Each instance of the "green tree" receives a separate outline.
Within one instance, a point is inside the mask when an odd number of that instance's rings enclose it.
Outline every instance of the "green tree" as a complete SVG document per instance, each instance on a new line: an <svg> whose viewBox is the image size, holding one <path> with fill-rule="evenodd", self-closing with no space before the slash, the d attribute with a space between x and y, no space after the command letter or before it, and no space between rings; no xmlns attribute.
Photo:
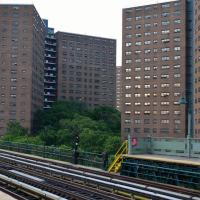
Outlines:
<svg viewBox="0 0 200 200"><path fill-rule="evenodd" d="M35 127L35 135L31 135L27 134L27 130L20 126L19 122L12 122L8 124L7 133L4 137L5 140L13 141L22 143L39 144L51 145L64 147L73 148L74 143L77 135L80 139L79 146L80 150L92 152L98 152L100 153L105 151L109 153L114 154L120 146L121 143L120 138L120 114L115 108L103 106L90 110L83 104L78 102L56 102L51 109L47 110L39 110L35 115L34 121Z"/></svg>
<svg viewBox="0 0 200 200"><path fill-rule="evenodd" d="M28 134L28 133L27 129L23 128L20 124L19 122L15 121L14 122L10 122L7 124L7 128L6 133L7 135L18 136L23 136L27 134Z"/></svg>
<svg viewBox="0 0 200 200"><path fill-rule="evenodd" d="M93 120L102 121L107 125L108 129L109 129L113 132L111 133L118 134L119 136L120 130L120 122L121 118L120 113L119 111L111 107L104 106L100 106L91 111L90 116Z"/></svg>
<svg viewBox="0 0 200 200"><path fill-rule="evenodd" d="M80 137L80 148L85 151L92 152L102 152L104 151L103 146L104 143L106 139L106 135L100 135L95 133L95 131L87 128L83 128L85 129L81 132Z"/></svg>
<svg viewBox="0 0 200 200"><path fill-rule="evenodd" d="M119 138L121 137L115 136L111 136L107 138L104 144L104 151L105 151L109 154L110 154L114 155L120 147L122 143L121 139Z"/></svg>
<svg viewBox="0 0 200 200"><path fill-rule="evenodd" d="M35 113L34 118L34 132L38 132L37 131L42 129L45 127L52 127L58 129L59 121L62 119L73 119L75 113L83 114L83 115L87 113L88 112L86 107L83 103L77 102L65 101L67 102L61 101L57 101L59 102L54 103L52 107L48 110L40 110Z"/></svg>
<svg viewBox="0 0 200 200"><path fill-rule="evenodd" d="M53 145L57 145L57 134L55 130L51 128L47 127L46 127L40 131L39 134L40 139L44 142L42 143L48 146Z"/></svg>

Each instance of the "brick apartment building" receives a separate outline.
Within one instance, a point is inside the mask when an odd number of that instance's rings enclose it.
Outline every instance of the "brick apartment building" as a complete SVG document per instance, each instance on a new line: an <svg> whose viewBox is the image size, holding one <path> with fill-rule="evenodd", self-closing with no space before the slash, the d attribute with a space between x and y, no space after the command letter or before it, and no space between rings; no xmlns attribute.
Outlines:
<svg viewBox="0 0 200 200"><path fill-rule="evenodd" d="M116 41L112 39L103 38L77 34L61 32L56 32L57 46L57 76L58 85L57 96L58 100L70 100L84 102L88 107L93 108L100 105L104 105L111 106L115 107L116 103L116 74Z"/></svg>
<svg viewBox="0 0 200 200"><path fill-rule="evenodd" d="M38 13L33 5L0 4L0 9L0 101L0 135L5 134L7 123L11 121L18 121L24 127L31 131L33 124L32 122L35 111L42 108L47 109L51 107L53 102L57 100L70 100L84 102L87 106L92 108L99 105L116 106L116 40L77 34L60 32L54 33L54 29L48 27L48 21L41 19Z"/></svg>
<svg viewBox="0 0 200 200"><path fill-rule="evenodd" d="M122 138L127 138L128 133L138 136L176 137L185 137L187 134L187 112L192 113L193 95L192 87L193 75L193 59L192 55L193 47L193 12L192 1L181 0L137 7L123 9L123 28L122 83ZM183 97L187 99L188 104L180 105L179 100Z"/></svg>
<svg viewBox="0 0 200 200"><path fill-rule="evenodd" d="M0 5L0 134L2 135L6 129L6 124L10 121L18 121L25 127L31 130L33 115L35 111L43 106L43 92L44 62L44 46L45 26L37 11L33 5Z"/></svg>

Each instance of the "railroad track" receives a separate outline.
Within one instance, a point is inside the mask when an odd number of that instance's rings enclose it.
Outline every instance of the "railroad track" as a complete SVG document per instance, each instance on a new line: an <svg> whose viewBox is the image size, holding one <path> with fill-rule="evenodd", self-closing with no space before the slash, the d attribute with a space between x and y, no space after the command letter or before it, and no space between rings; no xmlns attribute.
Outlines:
<svg viewBox="0 0 200 200"><path fill-rule="evenodd" d="M14 180L17 180L24 183L35 187L41 189L41 190L50 192L51 194L55 194L59 196L67 199L94 200L124 200L128 200L128 198L113 194L111 197L110 193L104 191L100 191L94 188L90 188L70 181L62 181L58 178L46 175L41 172L40 173L32 170L33 169L28 169L20 167L15 167L15 170L11 170L12 165L1 165L0 170L0 174L1 174ZM1 180L1 175L0 178Z"/></svg>
<svg viewBox="0 0 200 200"><path fill-rule="evenodd" d="M10 185L5 184L4 182L0 181L0 191L1 191L18 200L28 200L26 199L33 200L37 200L36 198L31 195L28 195L28 194L21 191L20 190L16 191L17 190Z"/></svg>
<svg viewBox="0 0 200 200"><path fill-rule="evenodd" d="M61 181L72 180L76 180L82 184L98 187L105 190L108 187L117 193L129 194L131 196L136 196L133 198L137 198L137 196L142 196L147 199L178 199L189 199L200 200L200 192L194 190L190 190L177 187L171 187L168 185L154 183L137 179L130 178L117 175L109 174L105 172L101 171L96 171L86 168L76 167L69 165L59 163L59 164L54 161L50 161L46 162L44 160L37 158L31 159L27 156L20 156L13 153L11 154L1 152L0 155L0 160L2 160L8 164L9 163L14 168L18 167L18 171L19 170L27 169L36 171L58 179L60 179L55 182ZM38 174L36 175L41 177L43 176Z"/></svg>

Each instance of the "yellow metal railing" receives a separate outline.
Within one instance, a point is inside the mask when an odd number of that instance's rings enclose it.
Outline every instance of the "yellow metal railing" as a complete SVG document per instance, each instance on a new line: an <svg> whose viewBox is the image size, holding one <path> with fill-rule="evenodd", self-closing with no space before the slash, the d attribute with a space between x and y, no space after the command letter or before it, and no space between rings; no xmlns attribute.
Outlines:
<svg viewBox="0 0 200 200"><path fill-rule="evenodd" d="M110 166L109 165L108 172L115 172L115 173L119 171L120 167L121 167L122 157L123 154L127 154L128 152L128 141L126 141L128 140L124 141L120 148L118 150L114 157L114 159Z"/></svg>

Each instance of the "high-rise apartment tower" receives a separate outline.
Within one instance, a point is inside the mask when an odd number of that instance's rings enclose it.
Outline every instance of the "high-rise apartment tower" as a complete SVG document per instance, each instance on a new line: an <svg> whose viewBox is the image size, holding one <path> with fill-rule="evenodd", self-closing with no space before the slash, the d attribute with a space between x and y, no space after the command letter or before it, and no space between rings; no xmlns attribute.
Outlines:
<svg viewBox="0 0 200 200"><path fill-rule="evenodd" d="M111 106L115 107L116 102L116 40L103 38L77 34L61 32L56 32L57 46L57 58L58 76L57 81L58 88L57 92L58 100L70 100L79 101L85 103L87 106L92 108L96 106L102 105Z"/></svg>
<svg viewBox="0 0 200 200"><path fill-rule="evenodd" d="M156 4L123 9L123 31L122 88L122 137L127 138L128 133L137 136L177 137L185 137L187 134L187 120L188 112L192 113L192 103L193 57L192 53L193 49L193 12L192 7L193 1L185 0L180 0ZM180 98L185 98L188 103L181 105L179 102Z"/></svg>
<svg viewBox="0 0 200 200"><path fill-rule="evenodd" d="M18 121L25 127L31 131L33 115L35 111L43 106L43 95L44 63L44 46L45 26L37 11L33 5L13 5L1 4L0 7L0 76L0 134L5 133L6 125L9 121Z"/></svg>

